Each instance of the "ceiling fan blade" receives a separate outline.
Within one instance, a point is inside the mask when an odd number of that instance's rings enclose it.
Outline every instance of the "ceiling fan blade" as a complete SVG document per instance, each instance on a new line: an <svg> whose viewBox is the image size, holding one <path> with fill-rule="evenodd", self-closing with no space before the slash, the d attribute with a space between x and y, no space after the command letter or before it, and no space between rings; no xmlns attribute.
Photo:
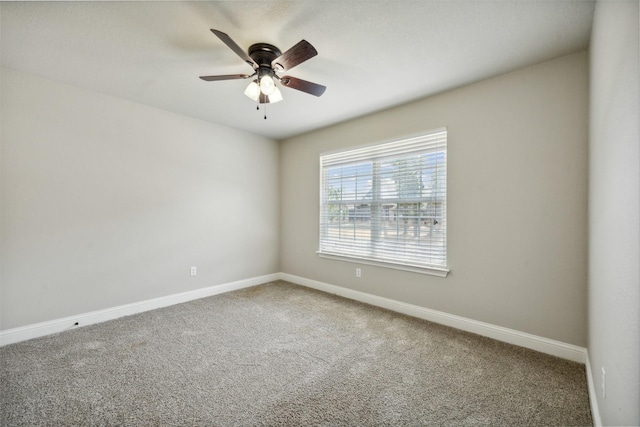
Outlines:
<svg viewBox="0 0 640 427"><path fill-rule="evenodd" d="M272 61L271 66L277 71L286 71L317 55L318 53L314 47L310 43L305 40L301 40L301 41L282 54L282 55Z"/></svg>
<svg viewBox="0 0 640 427"><path fill-rule="evenodd" d="M325 86L314 83L293 77L289 76L285 76L280 79L280 81L284 86L305 92L318 97L322 95L325 92L326 88Z"/></svg>
<svg viewBox="0 0 640 427"><path fill-rule="evenodd" d="M200 76L200 79L207 81L231 80L236 79L245 79L250 77L250 75L244 74L236 74L232 75L226 75L204 76Z"/></svg>
<svg viewBox="0 0 640 427"><path fill-rule="evenodd" d="M209 29L213 33L231 49L247 63L254 68L257 67L253 60L249 57L247 53L241 48L225 33L214 29Z"/></svg>

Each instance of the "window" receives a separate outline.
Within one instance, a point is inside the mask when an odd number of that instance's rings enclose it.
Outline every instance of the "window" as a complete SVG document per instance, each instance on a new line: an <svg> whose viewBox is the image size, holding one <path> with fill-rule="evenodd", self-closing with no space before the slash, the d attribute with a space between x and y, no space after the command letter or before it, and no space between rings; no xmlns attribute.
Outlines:
<svg viewBox="0 0 640 427"><path fill-rule="evenodd" d="M320 241L318 254L324 257L335 258L447 276L446 241L446 187L447 129L440 129L422 136L345 151L321 155L320 160L321 181L320 196Z"/></svg>

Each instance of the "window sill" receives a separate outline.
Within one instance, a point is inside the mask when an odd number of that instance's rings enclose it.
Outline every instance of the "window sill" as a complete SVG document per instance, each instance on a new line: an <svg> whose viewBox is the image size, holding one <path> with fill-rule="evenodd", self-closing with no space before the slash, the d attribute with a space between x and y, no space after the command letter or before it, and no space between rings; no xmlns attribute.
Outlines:
<svg viewBox="0 0 640 427"><path fill-rule="evenodd" d="M415 273L431 275L446 278L450 270L446 268L422 267L404 264L366 259L367 258L352 257L341 255L332 254L316 251L317 255L322 258L330 259L347 262L350 262L387 268L411 272Z"/></svg>

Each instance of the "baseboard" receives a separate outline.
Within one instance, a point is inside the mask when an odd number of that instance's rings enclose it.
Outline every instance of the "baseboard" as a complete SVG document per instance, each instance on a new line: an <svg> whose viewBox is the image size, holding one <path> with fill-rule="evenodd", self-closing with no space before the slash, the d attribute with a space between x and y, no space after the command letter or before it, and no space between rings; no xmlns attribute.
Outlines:
<svg viewBox="0 0 640 427"><path fill-rule="evenodd" d="M589 359L588 352L586 354L586 370L588 386L588 390L593 423L595 427L600 427L603 425L601 419L599 411L596 388L595 384L596 384L591 367L591 364Z"/></svg>
<svg viewBox="0 0 640 427"><path fill-rule="evenodd" d="M270 274L218 285L152 299L91 312L12 329L0 331L0 346L6 345L56 333L75 328L85 326L151 310L223 293L248 287L254 286L279 279L279 273Z"/></svg>
<svg viewBox="0 0 640 427"><path fill-rule="evenodd" d="M115 319L121 317L198 299L265 283L279 279L376 306L495 339L580 363L586 363L586 349L577 346L478 321L422 307L366 293L284 273L275 273L167 296L119 306L12 329L0 331L0 346L6 345L71 329ZM587 363L587 370L591 369Z"/></svg>
<svg viewBox="0 0 640 427"><path fill-rule="evenodd" d="M474 320L410 304L321 282L284 273L279 273L280 279L300 285L380 307L408 315L488 337L504 342L535 350L540 352L581 363L586 363L586 349L581 347L550 339Z"/></svg>

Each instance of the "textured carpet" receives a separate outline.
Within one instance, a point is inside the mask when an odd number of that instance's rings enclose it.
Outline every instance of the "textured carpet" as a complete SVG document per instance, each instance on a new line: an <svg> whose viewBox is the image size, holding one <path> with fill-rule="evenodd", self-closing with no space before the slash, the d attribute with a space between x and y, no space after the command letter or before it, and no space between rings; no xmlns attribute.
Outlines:
<svg viewBox="0 0 640 427"><path fill-rule="evenodd" d="M533 426L552 425L592 425L584 366L514 346L284 282L276 282L118 319L0 348L2 367L0 381L2 426L37 425L191 425L214 426L255 425L450 425Z"/></svg>

